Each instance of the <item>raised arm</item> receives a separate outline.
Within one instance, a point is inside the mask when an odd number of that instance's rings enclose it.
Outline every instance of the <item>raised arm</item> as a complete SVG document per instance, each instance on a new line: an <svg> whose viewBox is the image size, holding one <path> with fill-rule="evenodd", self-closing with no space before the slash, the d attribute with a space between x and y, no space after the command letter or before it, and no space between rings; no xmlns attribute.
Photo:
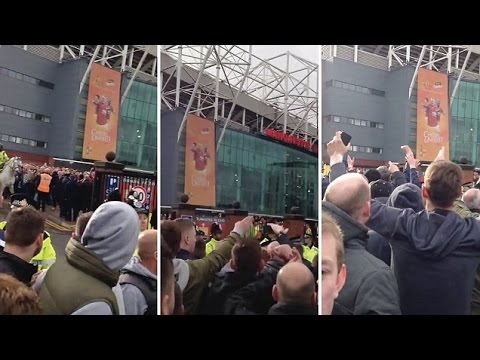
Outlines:
<svg viewBox="0 0 480 360"><path fill-rule="evenodd" d="M371 210L370 217L366 225L367 227L386 237L392 237L398 233L404 233L408 232L408 217L413 216L417 214L411 209L399 209L387 206L372 198L371 205Z"/></svg>

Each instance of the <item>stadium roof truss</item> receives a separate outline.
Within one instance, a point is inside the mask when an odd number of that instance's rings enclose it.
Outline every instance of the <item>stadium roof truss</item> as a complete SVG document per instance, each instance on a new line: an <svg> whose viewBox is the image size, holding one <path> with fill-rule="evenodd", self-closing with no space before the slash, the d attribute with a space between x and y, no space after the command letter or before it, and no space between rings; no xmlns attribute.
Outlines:
<svg viewBox="0 0 480 360"><path fill-rule="evenodd" d="M107 67L127 74L130 80L121 97L122 104L131 87L134 80L139 80L157 85L157 45L17 45L15 46L55 62L62 63L82 59L86 59L89 63L80 84L79 93L80 94L89 75L92 64L97 63Z"/></svg>
<svg viewBox="0 0 480 360"><path fill-rule="evenodd" d="M162 49L161 74L162 80L161 103L169 109L185 106L186 110L178 135L178 140L185 125L186 116L191 112L209 118L224 126L217 145L218 151L226 126L246 130L253 128L261 132L268 128L274 128L288 134L303 138L313 144L318 138L318 65L289 52L267 59L261 59L253 54L251 45L246 48L237 45L164 45Z"/></svg>
<svg viewBox="0 0 480 360"><path fill-rule="evenodd" d="M419 68L421 67L448 74L454 77L458 80L463 79L480 81L480 45L326 45L322 47L322 60L332 61L334 57L352 57L350 60L367 64L375 64L374 67L385 68L385 70L391 70L399 66L415 66L415 71L409 89L409 97L411 97L413 87L414 87ZM461 81L457 81L454 89L451 95L450 102L451 104ZM385 59L385 63L374 61L372 57L376 57Z"/></svg>

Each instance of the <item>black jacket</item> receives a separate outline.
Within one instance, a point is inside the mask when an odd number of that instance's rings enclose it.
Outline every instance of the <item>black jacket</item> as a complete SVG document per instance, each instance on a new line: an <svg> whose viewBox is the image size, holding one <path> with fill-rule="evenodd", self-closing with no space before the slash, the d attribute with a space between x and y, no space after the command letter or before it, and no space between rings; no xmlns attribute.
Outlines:
<svg viewBox="0 0 480 360"><path fill-rule="evenodd" d="M366 245L366 250L371 254L382 261L389 266L391 265L391 249L389 239L383 236L372 230L368 230L368 237Z"/></svg>
<svg viewBox="0 0 480 360"><path fill-rule="evenodd" d="M4 251L0 251L0 273L5 273L10 275L14 277L20 281L28 285L31 281L32 277L37 271L37 266L33 265L14 255Z"/></svg>
<svg viewBox="0 0 480 360"><path fill-rule="evenodd" d="M246 315L267 314L270 308L275 303L272 297L272 288L276 281L277 275L283 264L275 260L269 260L261 272L256 280L236 291L225 300L224 313L227 315Z"/></svg>
<svg viewBox="0 0 480 360"><path fill-rule="evenodd" d="M217 273L210 285L204 300L201 311L201 314L210 315L224 315L224 307L226 300L231 294L252 282L256 279L256 275L250 276L246 276L237 272L230 271L230 272Z"/></svg>
<svg viewBox="0 0 480 360"><path fill-rule="evenodd" d="M395 272L399 288L402 313L407 314L446 314L465 315L471 313L471 306L472 290L477 266L480 260L480 221L474 218L463 219L453 212L442 210L436 210L430 213L424 210L417 213L411 209L398 209L389 207L372 200L371 216L369 221L366 225L381 234L391 239Z"/></svg>
<svg viewBox="0 0 480 360"><path fill-rule="evenodd" d="M337 315L341 314L366 315L388 315L400 315L399 295L397 284L394 274L386 264L372 255L366 250L367 228L354 220L347 214L333 204L322 201L322 211L328 211L335 219L344 233L345 263L347 271L346 281L344 286L335 302L332 314Z"/></svg>
<svg viewBox="0 0 480 360"><path fill-rule="evenodd" d="M366 246L366 250L389 266L391 265L391 249L390 244L388 239L372 230L368 230L368 237ZM389 197L379 197L375 199L384 204L388 201Z"/></svg>
<svg viewBox="0 0 480 360"><path fill-rule="evenodd" d="M268 315L317 315L319 314L317 306L308 305L304 304L283 304L277 303L270 308Z"/></svg>

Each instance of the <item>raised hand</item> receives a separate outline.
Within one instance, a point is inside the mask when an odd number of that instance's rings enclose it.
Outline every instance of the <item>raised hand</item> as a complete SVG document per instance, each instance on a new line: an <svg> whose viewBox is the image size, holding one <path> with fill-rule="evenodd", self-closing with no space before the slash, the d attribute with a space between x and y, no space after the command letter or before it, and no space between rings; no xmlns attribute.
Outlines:
<svg viewBox="0 0 480 360"><path fill-rule="evenodd" d="M402 148L401 149L407 157L408 156L409 156L410 153L413 158L414 156L413 152L409 146L410 145L404 145L400 147Z"/></svg>
<svg viewBox="0 0 480 360"><path fill-rule="evenodd" d="M445 160L445 146L442 146L442 147L439 151L437 155L437 156L434 161Z"/></svg>
<svg viewBox="0 0 480 360"><path fill-rule="evenodd" d="M388 169L391 174L392 174L397 171L399 171L399 170L398 166L390 161L389 160L389 165Z"/></svg>
<svg viewBox="0 0 480 360"><path fill-rule="evenodd" d="M354 167L354 162L355 158L351 158L349 154L347 158L348 169L353 169Z"/></svg>
<svg viewBox="0 0 480 360"><path fill-rule="evenodd" d="M273 223L267 223L268 226L270 226L276 235L282 234L286 234L287 233L289 229L287 227L286 229L281 225Z"/></svg>
<svg viewBox="0 0 480 360"><path fill-rule="evenodd" d="M241 236L242 237L244 237L249 228L253 223L254 217L252 216L248 216L246 217L240 221L236 222L234 227L233 232L235 232Z"/></svg>

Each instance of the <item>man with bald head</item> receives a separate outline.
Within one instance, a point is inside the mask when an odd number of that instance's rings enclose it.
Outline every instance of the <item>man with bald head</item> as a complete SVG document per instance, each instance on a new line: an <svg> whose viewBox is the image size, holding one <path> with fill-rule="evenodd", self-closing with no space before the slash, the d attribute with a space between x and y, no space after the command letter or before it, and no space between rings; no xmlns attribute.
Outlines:
<svg viewBox="0 0 480 360"><path fill-rule="evenodd" d="M470 211L474 213L479 214L480 212L480 190L476 188L474 188L467 190L463 195L462 200Z"/></svg>
<svg viewBox="0 0 480 360"><path fill-rule="evenodd" d="M122 274L119 280L121 286L124 299L126 315L157 315L157 272L158 252L157 250L158 234L157 230L145 230L139 234L138 243L138 255L133 257L127 265L122 270Z"/></svg>
<svg viewBox="0 0 480 360"><path fill-rule="evenodd" d="M350 314L354 315L381 314L400 314L399 296L397 284L394 274L386 264L369 253L366 249L366 245L368 237L368 229L365 225L370 216L370 206L371 201L369 185L364 175L350 173L339 176L332 181L326 190L324 200L322 204L322 210L332 216L342 230L345 252L345 265L348 273L345 284L334 304L332 315L345 315ZM347 152L348 148L342 142L338 131L333 140L327 144L327 151L330 156L331 171L334 175L337 170L337 164L341 164L343 155Z"/></svg>
<svg viewBox="0 0 480 360"><path fill-rule="evenodd" d="M297 262L292 262L285 265L278 273L276 283L273 287L272 292L272 297L278 303L271 307L268 313L270 315L318 315L318 309L315 290L315 280L313 274L304 264Z"/></svg>

